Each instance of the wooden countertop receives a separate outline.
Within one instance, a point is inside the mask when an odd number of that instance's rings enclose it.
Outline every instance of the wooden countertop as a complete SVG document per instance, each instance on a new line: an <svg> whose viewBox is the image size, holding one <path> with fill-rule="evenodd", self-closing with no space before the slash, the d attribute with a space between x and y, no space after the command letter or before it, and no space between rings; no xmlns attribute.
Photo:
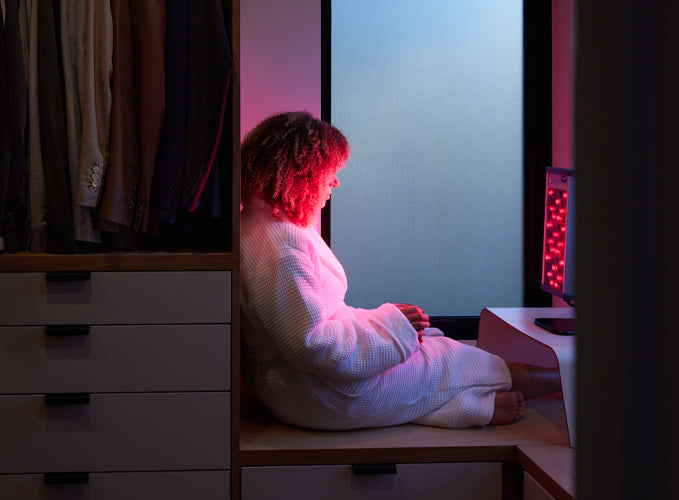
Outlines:
<svg viewBox="0 0 679 500"><path fill-rule="evenodd" d="M520 420L514 424L463 429L446 429L409 424L382 428L345 431L319 431L292 427L279 422L257 403L244 397L242 404L243 411L240 426L240 466L335 464L377 462L409 463L422 462L507 461L515 461L517 457L517 446L526 447L553 445L568 447L569 442L561 395L552 395L527 402L526 408Z"/></svg>

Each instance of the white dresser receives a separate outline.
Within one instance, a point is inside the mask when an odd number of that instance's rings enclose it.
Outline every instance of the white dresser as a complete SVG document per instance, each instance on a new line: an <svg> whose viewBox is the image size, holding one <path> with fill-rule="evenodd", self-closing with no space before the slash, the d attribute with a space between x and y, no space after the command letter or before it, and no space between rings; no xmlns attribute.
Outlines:
<svg viewBox="0 0 679 500"><path fill-rule="evenodd" d="M231 458L231 271L137 271L76 273L8 272L0 274L0 429L0 498L24 499L79 498L164 498L229 498Z"/></svg>
<svg viewBox="0 0 679 500"><path fill-rule="evenodd" d="M202 250L109 252L66 255L0 252L0 499L23 500L81 499L112 500L188 499L221 500L238 497L239 475L238 450L239 401L238 332L238 294L231 293L238 284L240 180L240 0L221 0L233 61L233 70L221 143L231 142L231 158L219 158L231 167L231 179L222 178L223 189L232 191L221 201L231 204L230 241L224 248Z"/></svg>

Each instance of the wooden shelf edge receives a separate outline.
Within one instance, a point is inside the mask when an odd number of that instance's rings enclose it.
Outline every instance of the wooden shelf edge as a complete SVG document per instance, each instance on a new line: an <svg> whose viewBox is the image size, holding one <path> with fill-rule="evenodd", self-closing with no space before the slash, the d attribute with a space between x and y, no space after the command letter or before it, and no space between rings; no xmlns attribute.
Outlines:
<svg viewBox="0 0 679 500"><path fill-rule="evenodd" d="M36 272L59 271L135 271L190 270L232 270L234 266L234 258L231 252L208 251L172 252L157 251L149 252L133 251L135 252L115 252L84 254L74 254L64 255L26 252L14 254L0 254L0 272Z"/></svg>
<svg viewBox="0 0 679 500"><path fill-rule="evenodd" d="M548 493L558 500L573 500L575 497L575 480L574 476L575 472L574 467L566 467L561 463L559 469L561 476L560 478L553 477L554 471L548 472L545 468L545 464L541 463L533 458L530 453L530 449L546 449L546 446L519 446L517 449L517 463L536 480ZM574 455L574 449L564 446L548 447L554 450L563 450L563 454L567 456Z"/></svg>

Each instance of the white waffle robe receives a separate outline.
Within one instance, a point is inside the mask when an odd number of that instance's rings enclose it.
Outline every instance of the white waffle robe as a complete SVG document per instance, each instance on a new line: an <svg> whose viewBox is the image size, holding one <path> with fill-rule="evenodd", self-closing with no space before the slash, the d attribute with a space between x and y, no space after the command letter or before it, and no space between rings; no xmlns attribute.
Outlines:
<svg viewBox="0 0 679 500"><path fill-rule="evenodd" d="M408 422L454 428L487 425L492 417L496 392L510 390L511 378L505 362L492 354L445 337L436 329L427 329L421 343L412 325L393 304L385 304L373 310L350 307L344 301L348 282L342 266L314 228L301 228L287 220L274 218L262 200L255 200L242 212L241 249L242 370L248 388L278 418L290 424L314 429L345 429L393 425Z"/></svg>

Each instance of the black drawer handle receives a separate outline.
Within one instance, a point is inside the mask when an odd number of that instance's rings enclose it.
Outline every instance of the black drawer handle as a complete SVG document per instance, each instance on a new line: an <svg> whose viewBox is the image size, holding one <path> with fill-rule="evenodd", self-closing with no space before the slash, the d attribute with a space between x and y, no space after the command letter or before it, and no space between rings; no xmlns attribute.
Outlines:
<svg viewBox="0 0 679 500"><path fill-rule="evenodd" d="M90 393L49 393L45 395L45 403L48 405L76 405L89 404L90 400Z"/></svg>
<svg viewBox="0 0 679 500"><path fill-rule="evenodd" d="M90 325L46 325L45 328L45 335L50 336L59 336L88 335L90 332Z"/></svg>
<svg viewBox="0 0 679 500"><path fill-rule="evenodd" d="M46 273L46 281L61 282L84 281L89 281L91 276L91 272L87 271L50 271Z"/></svg>
<svg viewBox="0 0 679 500"><path fill-rule="evenodd" d="M44 473L44 484L87 484L89 480L89 472L53 472L53 473Z"/></svg>
<svg viewBox="0 0 679 500"><path fill-rule="evenodd" d="M397 472L396 464L384 463L379 464L353 464L352 467L354 474L359 475L375 475L392 474L396 474Z"/></svg>

